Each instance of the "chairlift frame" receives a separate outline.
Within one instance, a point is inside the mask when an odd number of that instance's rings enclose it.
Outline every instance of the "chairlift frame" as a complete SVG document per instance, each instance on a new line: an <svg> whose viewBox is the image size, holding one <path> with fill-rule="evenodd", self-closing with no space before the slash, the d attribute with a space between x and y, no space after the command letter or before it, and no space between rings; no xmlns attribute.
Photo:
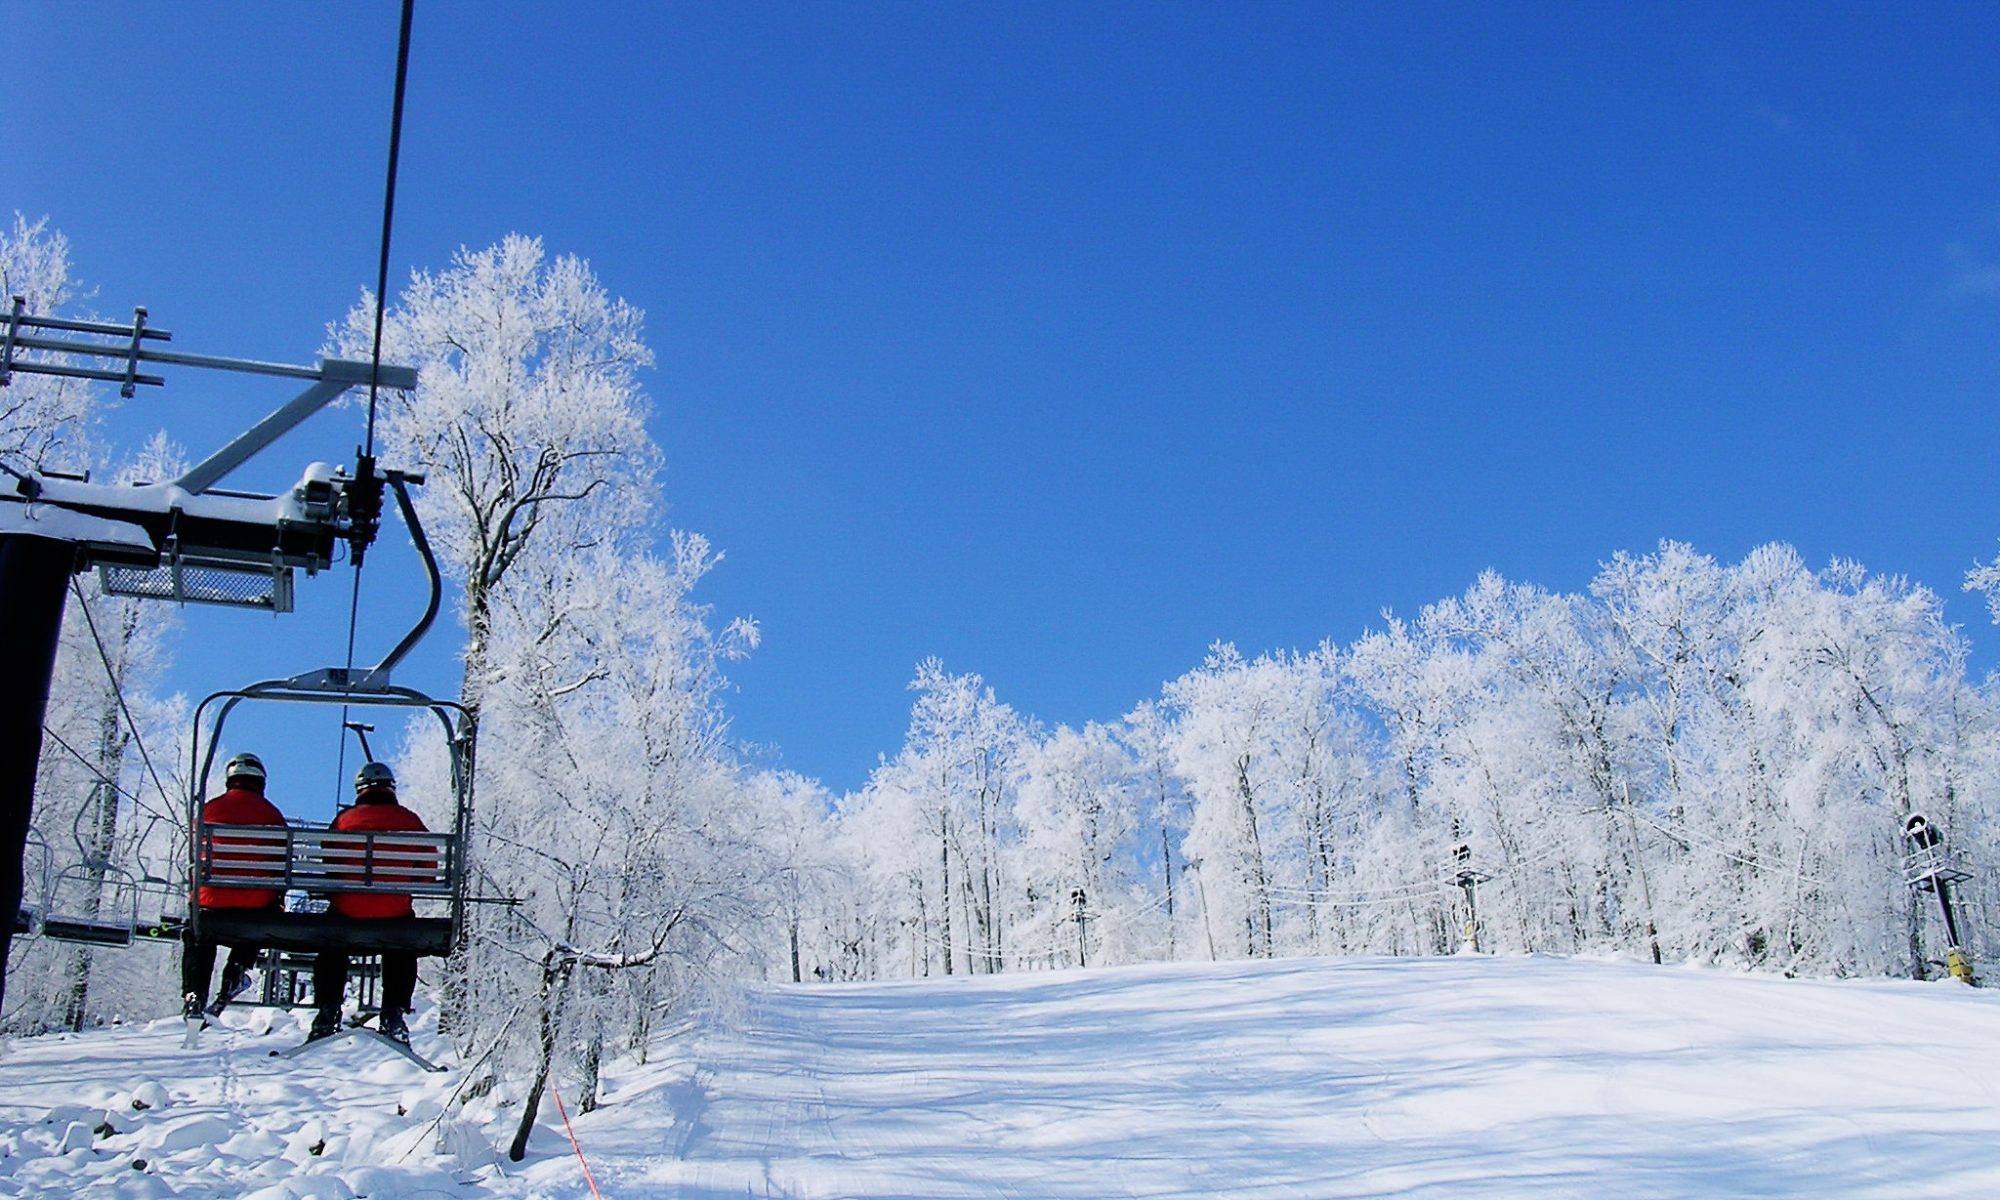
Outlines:
<svg viewBox="0 0 2000 1200"><path fill-rule="evenodd" d="M130 872L106 859L94 859L64 868L53 877L50 888L51 899L59 897L66 882L93 884L99 889L99 913L95 916L45 911L41 919L41 935L50 940L117 948L129 947L134 942L138 926L139 888L137 879ZM111 899L103 899L107 888Z"/></svg>
<svg viewBox="0 0 2000 1200"><path fill-rule="evenodd" d="M131 946L139 926L140 879L136 874L114 861L108 847L101 853L93 853L86 844L82 822L92 810L88 805L79 808L73 822L73 837L79 854L76 862L45 878L43 909L40 920L40 935L50 940L115 948ZM71 883L96 891L97 900L96 914L58 912L64 888ZM115 802L116 792L101 781L92 788L100 803Z"/></svg>
<svg viewBox="0 0 2000 1200"><path fill-rule="evenodd" d="M24 884L21 902L14 917L14 936L32 937L39 934L42 920L48 908L53 866L53 855L47 842L32 823L26 832L23 859ZM29 888L31 862L33 888Z"/></svg>
<svg viewBox="0 0 2000 1200"><path fill-rule="evenodd" d="M363 955L405 950L423 955L448 955L463 941L476 722L466 706L392 683L391 670L428 630L441 605L441 576L405 485L422 479L391 470L385 473L430 579L430 601L417 624L374 669L329 668L210 694L195 708L188 805L192 852L187 929L192 941L249 945L311 953L329 949ZM429 711L441 724L449 757L454 817L450 831L362 833L313 828L213 825L203 820L204 805L227 718L245 701ZM203 886L307 891L316 895L343 892L406 894L446 905L446 917L350 918L335 913L200 908L197 891ZM209 873L218 838L227 839L228 874ZM201 725L211 709L213 716L204 741Z"/></svg>

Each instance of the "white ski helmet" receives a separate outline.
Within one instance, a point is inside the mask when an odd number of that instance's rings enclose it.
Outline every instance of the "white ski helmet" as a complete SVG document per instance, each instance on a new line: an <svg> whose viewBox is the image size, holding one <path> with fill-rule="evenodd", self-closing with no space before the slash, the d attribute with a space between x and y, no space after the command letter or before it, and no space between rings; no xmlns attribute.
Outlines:
<svg viewBox="0 0 2000 1200"><path fill-rule="evenodd" d="M379 762L368 762L360 768L355 778L355 788L357 792L379 787L385 787L393 790L396 782L393 772L387 764Z"/></svg>
<svg viewBox="0 0 2000 1200"><path fill-rule="evenodd" d="M242 778L253 779L261 782L266 779L266 771L259 757L250 753L242 753L230 758L225 767L225 781Z"/></svg>

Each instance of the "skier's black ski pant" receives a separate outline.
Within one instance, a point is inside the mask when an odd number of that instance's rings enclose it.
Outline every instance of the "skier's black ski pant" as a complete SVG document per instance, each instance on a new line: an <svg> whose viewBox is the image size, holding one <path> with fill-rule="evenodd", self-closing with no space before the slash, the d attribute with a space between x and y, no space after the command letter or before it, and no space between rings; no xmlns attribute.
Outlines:
<svg viewBox="0 0 2000 1200"><path fill-rule="evenodd" d="M218 944L207 940L198 941L184 940L182 963L182 995L191 993L197 998L197 1007L204 1007L208 1003ZM232 983L253 967L261 951L257 945L231 944L225 967L225 979Z"/></svg>
<svg viewBox="0 0 2000 1200"><path fill-rule="evenodd" d="M382 955L382 1010L389 1012L403 1012L411 1009L417 974L417 955L409 952L386 951ZM313 972L315 1006L323 1013L338 1012L344 997L351 957L345 952L321 952L316 959Z"/></svg>

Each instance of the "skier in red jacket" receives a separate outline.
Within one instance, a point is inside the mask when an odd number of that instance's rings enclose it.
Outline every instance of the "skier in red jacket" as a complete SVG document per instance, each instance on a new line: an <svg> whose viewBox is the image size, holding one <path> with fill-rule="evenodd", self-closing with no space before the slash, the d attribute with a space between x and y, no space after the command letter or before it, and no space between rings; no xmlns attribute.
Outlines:
<svg viewBox="0 0 2000 1200"><path fill-rule="evenodd" d="M398 803L393 772L385 763L369 762L356 773L356 803L338 813L330 829L339 832L428 832L421 818ZM407 1044L409 1034L403 1014L411 1010L417 971L417 955L407 951L382 952L382 1002L379 1026L381 1033ZM313 977L317 1013L307 1040L315 1040L338 1031L349 967L349 955L342 951L323 951L316 960ZM334 892L331 897L331 911L346 917L364 919L413 917L413 901L408 893ZM399 878L393 870L376 868L375 880L393 882ZM354 875L359 876L359 859L356 855Z"/></svg>
<svg viewBox="0 0 2000 1200"><path fill-rule="evenodd" d="M202 910L280 909L282 892L266 887L233 887L219 882L233 875L268 873L271 861L269 845L251 837L217 835L204 871L207 881L198 890L196 902ZM217 1015L247 984L246 974L262 950L256 945L232 945L224 967L221 988L212 1005L207 1000L216 957L217 942L190 938L185 944L182 963L183 1013L190 1020ZM202 820L205 825L266 826L282 829L287 823L278 809L265 797L266 771L259 757L246 752L230 759L225 766L225 791L203 804ZM263 855L247 849L261 845ZM282 841L276 842L282 859ZM231 847L245 847L232 854Z"/></svg>

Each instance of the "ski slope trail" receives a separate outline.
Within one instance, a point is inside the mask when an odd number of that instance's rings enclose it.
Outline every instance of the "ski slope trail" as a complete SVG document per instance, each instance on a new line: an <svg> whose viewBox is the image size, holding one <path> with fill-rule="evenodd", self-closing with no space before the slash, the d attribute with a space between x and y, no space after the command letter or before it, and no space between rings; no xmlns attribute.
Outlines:
<svg viewBox="0 0 2000 1200"><path fill-rule="evenodd" d="M1605 961L1464 958L1320 960L1162 966L873 985L773 988L756 993L742 1022L704 1038L691 1076L639 1085L676 1118L669 1144L649 1151L607 1111L580 1130L608 1195L721 1198L1195 1198L1798 1197L1833 1198L2000 1195L2000 1008L1994 996L1950 984L1803 981Z"/></svg>
<svg viewBox="0 0 2000 1200"><path fill-rule="evenodd" d="M657 1041L649 1063L612 1072L599 1110L575 1117L575 1131L604 1195L615 1200L872 1200L1393 1197L1398 1199L1792 1197L1834 1199L2000 1196L2000 993L1899 981L1810 981L1611 961L1466 956L1164 965L896 983L748 988L740 1005ZM232 1012L193 1051L181 1048L180 1021L13 1041L0 1061L0 1195L428 1200L438 1197L583 1198L591 1193L551 1104L522 1164L500 1162L518 1105L453 1106L459 1072L434 1076L360 1041L287 1060L267 1054L302 1035L302 1016ZM427 1007L417 1025L418 1048L450 1064L458 1060Z"/></svg>

